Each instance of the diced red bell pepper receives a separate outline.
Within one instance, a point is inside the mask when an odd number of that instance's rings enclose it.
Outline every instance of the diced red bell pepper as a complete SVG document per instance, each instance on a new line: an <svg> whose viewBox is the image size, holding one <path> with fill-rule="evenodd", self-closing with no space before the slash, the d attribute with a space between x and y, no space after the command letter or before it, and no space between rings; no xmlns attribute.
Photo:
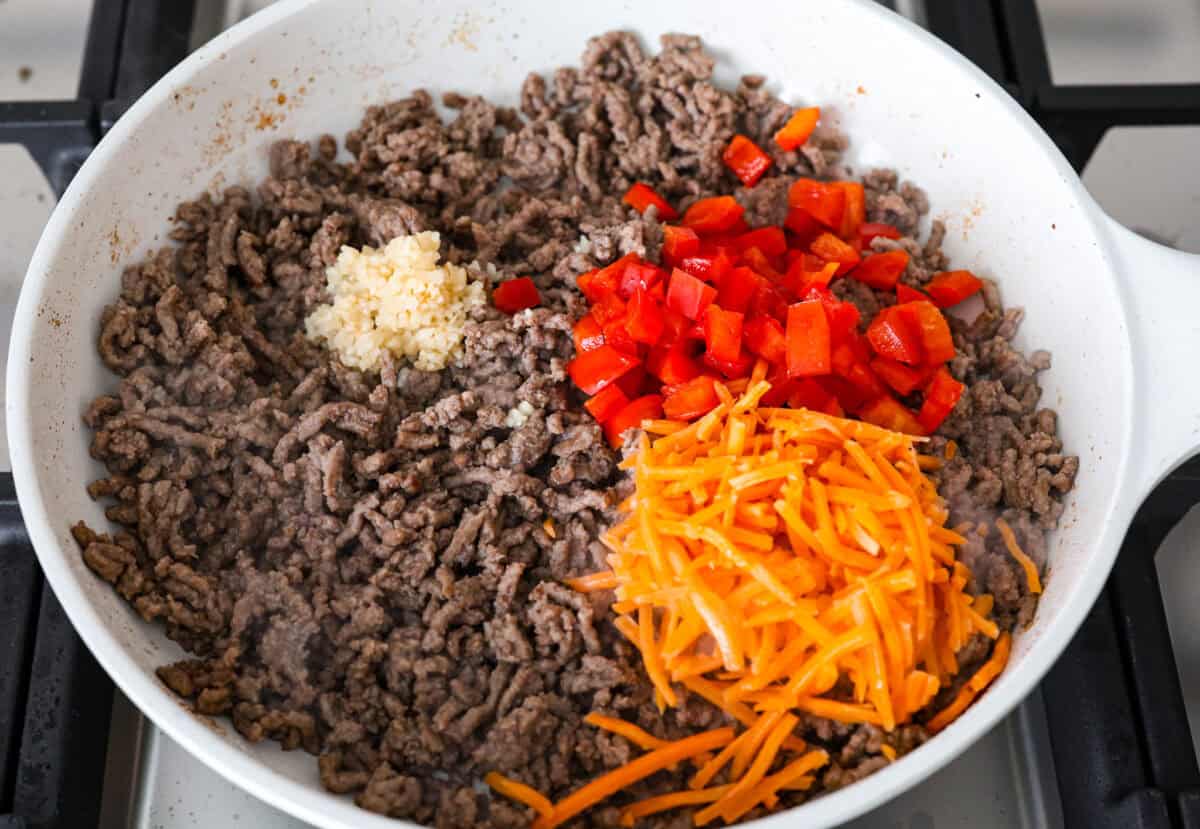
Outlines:
<svg viewBox="0 0 1200 829"><path fill-rule="evenodd" d="M752 314L759 314L769 316L781 322L786 319L787 307L787 300L778 287L765 280L760 284L748 310Z"/></svg>
<svg viewBox="0 0 1200 829"><path fill-rule="evenodd" d="M925 399L917 418L923 428L930 433L936 431L945 419L955 408L965 389L965 385L953 378L943 365L938 368L925 392Z"/></svg>
<svg viewBox="0 0 1200 829"><path fill-rule="evenodd" d="M747 352L741 351L735 360L722 360L707 352L702 357L703 363L719 372L728 379L736 379L748 376L754 364L754 357Z"/></svg>
<svg viewBox="0 0 1200 829"><path fill-rule="evenodd" d="M825 308L829 323L832 342L840 342L846 339L856 332L861 315L857 307L851 303L838 300L828 288L813 285L808 287L803 297L807 300L819 300Z"/></svg>
<svg viewBox="0 0 1200 829"><path fill-rule="evenodd" d="M837 262L825 263L817 260L818 264L814 270L809 268L808 258L816 259L807 255L795 259L789 267L787 273L780 284L786 294L796 299L801 299L811 287L827 288L836 273L838 266Z"/></svg>
<svg viewBox="0 0 1200 829"><path fill-rule="evenodd" d="M818 300L811 300L793 304L788 307L786 334L787 348L785 357L789 377L815 376L829 373L831 366L831 343L829 323L823 303Z"/></svg>
<svg viewBox="0 0 1200 829"><path fill-rule="evenodd" d="M760 287L766 280L749 267L740 266L734 268L722 281L717 295L716 304L723 309L730 311L745 312L749 307Z"/></svg>
<svg viewBox="0 0 1200 829"><path fill-rule="evenodd" d="M844 410L855 414L871 400L870 396L856 386L841 377L833 375L815 378L816 382L834 396Z"/></svg>
<svg viewBox="0 0 1200 829"><path fill-rule="evenodd" d="M617 292L620 297L627 300L632 297L635 291L639 288L649 291L665 279L666 274L663 270L650 263L639 261L634 263L627 264L618 279L618 285Z"/></svg>
<svg viewBox="0 0 1200 829"><path fill-rule="evenodd" d="M650 186L642 182L636 182L624 194L622 201L643 215L651 204L656 206L658 219L662 221L670 221L678 218L678 213L671 205Z"/></svg>
<svg viewBox="0 0 1200 829"><path fill-rule="evenodd" d="M596 303L603 297L616 292L617 284L616 275L603 269L595 269L581 274L576 277L577 286L590 303Z"/></svg>
<svg viewBox="0 0 1200 829"><path fill-rule="evenodd" d="M847 243L831 233L826 232L817 237L810 245L810 251L817 256L828 262L835 262L839 264L837 275L844 275L859 263L861 257L855 249Z"/></svg>
<svg viewBox="0 0 1200 829"><path fill-rule="evenodd" d="M592 305L591 314L603 328L610 322L615 319L623 318L626 312L626 304L615 292L604 295Z"/></svg>
<svg viewBox="0 0 1200 829"><path fill-rule="evenodd" d="M691 321L676 311L664 306L663 310L664 322L664 331L660 341L663 345L670 345L683 339L688 329L692 325Z"/></svg>
<svg viewBox="0 0 1200 829"><path fill-rule="evenodd" d="M665 385L672 386L688 381L702 372L697 361L691 357L685 341L681 340L669 346L660 345L651 349L647 355L645 364L647 371Z"/></svg>
<svg viewBox="0 0 1200 829"><path fill-rule="evenodd" d="M817 411L836 416L843 416L844 412L836 397L814 380L810 378L803 378L795 381L787 399L788 405L794 408L806 408L813 411Z"/></svg>
<svg viewBox="0 0 1200 829"><path fill-rule="evenodd" d="M743 327L743 341L749 351L774 365L782 364L786 361L787 346L784 327L774 318L764 315L755 315L746 320Z"/></svg>
<svg viewBox="0 0 1200 829"><path fill-rule="evenodd" d="M848 275L853 278L876 289L889 290L894 288L907 267L909 259L908 253L902 250L895 250L882 253L875 253L864 258Z"/></svg>
<svg viewBox="0 0 1200 829"><path fill-rule="evenodd" d="M866 218L865 197L865 191L861 183L852 181L841 181L832 183L845 193L845 207L838 233L841 238L849 242L857 242L859 230Z"/></svg>
<svg viewBox="0 0 1200 829"><path fill-rule="evenodd" d="M928 300L929 298L925 293L904 283L898 283L895 290L898 303L906 303L915 301Z"/></svg>
<svg viewBox="0 0 1200 829"><path fill-rule="evenodd" d="M576 324L573 329L573 337L576 354L596 349L604 344L604 336L601 326L590 313L583 316Z"/></svg>
<svg viewBox="0 0 1200 829"><path fill-rule="evenodd" d="M825 226L812 216L803 208L796 207L790 208L783 224L792 235L791 243L794 247L807 248L815 238L826 230Z"/></svg>
<svg viewBox="0 0 1200 829"><path fill-rule="evenodd" d="M733 240L734 247L740 252L755 247L768 257L780 257L787 251L787 241L783 228L776 226L764 226L740 235Z"/></svg>
<svg viewBox="0 0 1200 829"><path fill-rule="evenodd" d="M855 348L848 342L843 342L834 346L831 355L831 364L833 372L844 379L860 391L869 399L887 393L887 390L869 367L866 361L861 360L855 352Z"/></svg>
<svg viewBox="0 0 1200 829"><path fill-rule="evenodd" d="M640 360L635 356L621 352L606 343L598 348L581 353L568 363L567 370L573 382L586 394L592 395L639 364Z"/></svg>
<svg viewBox="0 0 1200 829"><path fill-rule="evenodd" d="M816 107L796 109L785 125L775 133L774 139L778 146L787 151L793 151L805 143L808 139L817 125L820 115L820 109Z"/></svg>
<svg viewBox="0 0 1200 829"><path fill-rule="evenodd" d="M661 257L664 264L669 267L676 267L686 258L697 254L700 250L700 240L696 231L690 228L676 225L663 225L663 243L661 249Z"/></svg>
<svg viewBox="0 0 1200 829"><path fill-rule="evenodd" d="M800 178L795 181L788 191L788 203L790 208L803 210L827 228L835 230L841 227L846 204L846 192L834 183L820 182L812 179Z"/></svg>
<svg viewBox="0 0 1200 829"><path fill-rule="evenodd" d="M493 303L498 310L510 314L538 305L541 301L539 292L531 278L527 277L520 277L502 283L495 288L492 295Z"/></svg>
<svg viewBox="0 0 1200 829"><path fill-rule="evenodd" d="M663 401L663 411L667 418L679 420L690 420L705 414L718 405L719 399L715 390L713 377L706 375L699 375L691 380L672 388Z"/></svg>
<svg viewBox="0 0 1200 829"><path fill-rule="evenodd" d="M663 411L662 407L663 399L659 394L649 394L636 399L630 402L610 419L604 426L605 432L611 446L618 449L622 442L622 436L629 428L640 428L643 421L650 419L657 419L662 417Z"/></svg>
<svg viewBox="0 0 1200 829"><path fill-rule="evenodd" d="M953 358L956 353L949 325L941 311L929 301L918 301L909 303L898 308L911 308L916 316L925 362L931 365L943 363Z"/></svg>
<svg viewBox="0 0 1200 829"><path fill-rule="evenodd" d="M865 222L860 225L858 233L860 246L863 250L869 250L874 239L880 237L891 239L898 239L901 235L898 229L888 223L879 223Z"/></svg>
<svg viewBox="0 0 1200 829"><path fill-rule="evenodd" d="M790 395L800 381L799 379L792 379L787 376L786 367L783 363L773 364L769 371L766 380L770 384L770 388L760 400L760 405L767 407L778 407L788 403Z"/></svg>
<svg viewBox="0 0 1200 829"><path fill-rule="evenodd" d="M981 290L983 286L983 282L971 272L967 270L946 271L935 275L926 287L928 294L939 308L946 308L957 304Z"/></svg>
<svg viewBox="0 0 1200 829"><path fill-rule="evenodd" d="M603 424L608 421L631 401L620 388L616 382L602 388L596 395L585 401L584 406L599 423Z"/></svg>
<svg viewBox="0 0 1200 829"><path fill-rule="evenodd" d="M771 260L757 247L751 247L741 253L741 260L755 271L773 281L780 279L782 275Z"/></svg>
<svg viewBox="0 0 1200 829"><path fill-rule="evenodd" d="M719 251L712 253L702 253L684 258L677 267L682 270L710 283L717 285L721 283L726 275L734 265L733 259L723 251Z"/></svg>
<svg viewBox="0 0 1200 829"><path fill-rule="evenodd" d="M874 400L859 409L857 415L864 421L893 431L915 435L928 434L916 417L898 401L889 395L885 395Z"/></svg>
<svg viewBox="0 0 1200 829"><path fill-rule="evenodd" d="M686 210L682 219L682 224L694 230L701 235L728 232L740 226L745 209L731 196L726 195L701 199L694 203Z"/></svg>
<svg viewBox="0 0 1200 829"><path fill-rule="evenodd" d="M723 162L738 178L747 187L753 187L772 164L771 158L748 137L737 133L722 154Z"/></svg>
<svg viewBox="0 0 1200 829"><path fill-rule="evenodd" d="M632 400L645 393L649 393L657 390L658 382L649 378L643 365L637 365L618 379L611 385L619 387L628 399Z"/></svg>
<svg viewBox="0 0 1200 829"><path fill-rule="evenodd" d="M666 300L667 307L680 313L691 320L699 320L706 307L716 298L717 293L716 289L690 274L680 269L676 269L672 272L668 285Z"/></svg>
<svg viewBox="0 0 1200 829"><path fill-rule="evenodd" d="M881 309L869 326L867 332L868 340L877 354L911 365L919 365L924 359L920 326L914 308L917 302Z"/></svg>
<svg viewBox="0 0 1200 829"><path fill-rule="evenodd" d="M876 376L880 378L899 394L906 395L910 394L925 383L929 377L928 370L912 367L891 358L878 356L871 360L870 365Z"/></svg>
<svg viewBox="0 0 1200 829"><path fill-rule="evenodd" d="M638 344L631 335L627 326L627 314L610 319L603 327L604 336L606 345L610 346L624 353L637 356L639 353Z"/></svg>
<svg viewBox="0 0 1200 829"><path fill-rule="evenodd" d="M663 310L657 301L643 288L637 288L627 307L625 326L631 338L637 342L652 346L658 342L665 330L665 320Z"/></svg>
<svg viewBox="0 0 1200 829"><path fill-rule="evenodd" d="M706 350L714 359L726 362L736 361L740 357L744 316L741 312L724 310L715 304L710 304L705 311L703 322Z"/></svg>

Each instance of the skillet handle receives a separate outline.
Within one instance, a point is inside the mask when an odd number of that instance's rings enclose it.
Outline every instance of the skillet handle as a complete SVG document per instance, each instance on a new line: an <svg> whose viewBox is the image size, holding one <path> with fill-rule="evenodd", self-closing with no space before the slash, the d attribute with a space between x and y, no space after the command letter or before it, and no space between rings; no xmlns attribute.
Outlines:
<svg viewBox="0 0 1200 829"><path fill-rule="evenodd" d="M1110 218L1108 222L1123 272L1131 277L1126 297L1132 331L1135 404L1144 433L1135 437L1133 504L1138 504L1171 472L1200 449L1200 255L1181 252L1141 237Z"/></svg>

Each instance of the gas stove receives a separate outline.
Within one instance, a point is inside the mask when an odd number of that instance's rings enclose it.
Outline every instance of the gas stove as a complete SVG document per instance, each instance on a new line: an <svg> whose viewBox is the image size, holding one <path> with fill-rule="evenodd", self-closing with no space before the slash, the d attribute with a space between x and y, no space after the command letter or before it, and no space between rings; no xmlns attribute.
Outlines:
<svg viewBox="0 0 1200 829"><path fill-rule="evenodd" d="M1110 583L1068 651L1029 700L958 760L911 791L851 824L856 829L932 829L936 827L1200 827L1200 773L1193 733L1200 734L1200 607L1187 588L1200 580L1200 462L1192 461L1171 476L1146 501L1129 533ZM1200 139L1200 7L1190 0L971 0L886 0L885 4L933 31L993 76L1045 127L1107 211L1138 231L1183 249L1200 252L1200 167L1193 162ZM307 825L260 803L200 764L142 717L112 685L82 645L42 578L22 524L10 476L0 471L0 725L0 829L251 827L258 829L303 829ZM25 265L54 203L95 144L132 101L194 47L270 0L0 0L0 341L6 342ZM8 470L7 445L0 430L0 470Z"/></svg>

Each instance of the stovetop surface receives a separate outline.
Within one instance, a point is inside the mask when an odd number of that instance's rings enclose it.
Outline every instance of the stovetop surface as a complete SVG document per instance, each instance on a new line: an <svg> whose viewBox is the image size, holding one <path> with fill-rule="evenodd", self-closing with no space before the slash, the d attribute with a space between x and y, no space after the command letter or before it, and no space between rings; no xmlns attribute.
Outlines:
<svg viewBox="0 0 1200 829"><path fill-rule="evenodd" d="M1092 757L1071 757L1069 740L1090 731L1094 723L1077 721L1076 730L1047 727L1048 708L1059 722L1065 705L1050 676L1048 704L1040 691L956 762L911 791L851 825L860 829L931 829L935 827L1149 826L1190 825L1186 786L1163 787L1162 757L1139 761L1143 774L1125 778L1102 762L1086 773L1109 785L1103 797L1065 766L1088 765ZM1200 80L1200 7L1191 0L1040 0L1037 4L1050 54L1041 70L1022 50L1003 46L1032 0L982 0L968 12L958 0L894 0L887 4L941 34L1003 80L1036 113L1043 101L1025 89L1048 83L1195 83ZM267 829L302 829L303 824L254 800L197 762L145 720L117 692L103 730L108 737L89 773L100 776L99 826L116 828L249 826ZM1091 158L1083 180L1109 212L1128 225L1181 248L1200 252L1200 167L1191 160L1200 141L1200 127L1140 126L1092 135L1086 130L1059 138L1072 158ZM1192 511L1167 535L1200 490L1200 476L1185 470L1147 516L1140 562L1151 561L1159 540L1158 573L1165 588L1157 612L1168 619L1182 685L1179 731L1187 745L1200 728L1200 610L1189 588L1200 583L1200 511ZM0 102L74 98L83 58L90 0L0 0ZM22 148L6 144L0 131L0 344L7 341L20 280L38 234L53 206L55 193ZM120 67L101 97L122 99L99 108L90 116L101 122L119 114L122 100L174 60L130 36L137 14L154 15L154 0L95 0L96 8L119 8L127 48L151 53L123 75ZM194 23L181 46L193 47L270 0L194 0ZM1103 600L1097 614L1102 636L1126 637L1136 602L1128 589ZM1115 791L1132 804L1135 824L1108 815L1107 822L1092 822L1076 799L1111 799ZM55 627L61 647L70 651L72 636L51 596L40 595L31 610L44 631ZM69 821L5 822L15 793L0 787L0 828L21 826L74 827ZM1122 123L1184 123L1187 119L1140 105ZM6 534L2 519L16 511L0 485L0 556L21 545ZM1087 675L1088 662L1057 671L1059 685ZM1153 809L1159 788L1172 800L1164 808L1167 822ZM1127 573L1130 583L1153 574L1153 563ZM0 558L0 606L10 571ZM0 431L0 470L8 470L7 446ZM1096 703L1112 704L1137 695L1136 689ZM1028 31L1010 42L1029 45ZM63 743L71 749L81 737L77 734ZM22 573L31 568L26 549ZM1073 762L1055 765L1066 754Z"/></svg>

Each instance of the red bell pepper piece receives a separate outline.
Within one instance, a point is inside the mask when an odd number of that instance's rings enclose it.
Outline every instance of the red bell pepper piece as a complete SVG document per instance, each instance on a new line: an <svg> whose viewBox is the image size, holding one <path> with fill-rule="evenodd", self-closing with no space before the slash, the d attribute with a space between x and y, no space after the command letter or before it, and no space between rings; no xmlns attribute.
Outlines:
<svg viewBox="0 0 1200 829"><path fill-rule="evenodd" d="M917 303L909 303L882 309L868 327L867 338L877 354L911 365L918 365L924 360L920 327L914 308Z"/></svg>
<svg viewBox="0 0 1200 829"><path fill-rule="evenodd" d="M776 226L765 226L750 231L734 238L733 245L740 252L755 247L768 257L780 257L787 251L787 241L783 228Z"/></svg>
<svg viewBox="0 0 1200 829"><path fill-rule="evenodd" d="M909 254L902 250L893 250L888 252L872 254L863 259L848 275L853 278L876 289L889 290L894 288L907 267L909 260Z"/></svg>
<svg viewBox="0 0 1200 829"><path fill-rule="evenodd" d="M704 364L719 372L728 379L735 379L748 376L754 364L754 357L745 351L740 351L737 357L732 360L722 360L707 352L703 355L702 360Z"/></svg>
<svg viewBox="0 0 1200 829"><path fill-rule="evenodd" d="M746 320L743 327L743 341L749 351L774 365L782 364L786 361L787 346L784 327L774 318L764 315L755 315Z"/></svg>
<svg viewBox="0 0 1200 829"><path fill-rule="evenodd" d="M760 405L768 407L778 407L787 404L791 394L800 380L789 378L786 371L786 367L782 362L771 366L766 379L771 387L760 400Z"/></svg>
<svg viewBox="0 0 1200 829"><path fill-rule="evenodd" d="M670 345L682 340L692 323L680 313L664 306L663 310L664 322L664 331L659 343L666 345Z"/></svg>
<svg viewBox="0 0 1200 829"><path fill-rule="evenodd" d="M658 342L665 330L665 319L663 311L658 302L643 288L637 288L628 304L625 327L632 339L637 342L652 346Z"/></svg>
<svg viewBox="0 0 1200 829"><path fill-rule="evenodd" d="M787 372L790 377L810 376L828 374L831 367L831 343L829 323L823 303L818 300L810 300L789 305L788 309L786 331L787 350L786 355Z"/></svg>
<svg viewBox="0 0 1200 829"><path fill-rule="evenodd" d="M703 327L707 353L717 360L728 362L736 361L740 357L744 315L738 311L725 310L714 304L710 304L704 314Z"/></svg>
<svg viewBox="0 0 1200 829"><path fill-rule="evenodd" d="M748 310L749 313L769 316L781 322L786 319L788 301L778 287L764 279L760 284Z"/></svg>
<svg viewBox="0 0 1200 829"><path fill-rule="evenodd" d="M841 238L849 242L857 242L859 230L866 218L865 197L865 191L861 183L850 181L841 181L831 183L845 193L845 207L838 233Z"/></svg>
<svg viewBox="0 0 1200 829"><path fill-rule="evenodd" d="M601 269L594 269L576 276L577 286L590 303L596 303L605 295L615 293L617 285L617 280L614 274L605 272Z"/></svg>
<svg viewBox="0 0 1200 829"><path fill-rule="evenodd" d="M734 265L733 259L723 250L712 253L702 253L684 258L677 267L682 270L710 283L717 285L721 283L726 275Z"/></svg>
<svg viewBox="0 0 1200 829"><path fill-rule="evenodd" d="M635 356L639 355L638 344L630 334L627 325L627 314L612 319L603 325L604 336L606 345L610 346L621 352Z"/></svg>
<svg viewBox="0 0 1200 829"><path fill-rule="evenodd" d="M827 228L836 229L841 227L846 205L846 192L834 183L820 182L812 179L800 178L790 188L788 194L788 203L790 208L803 210Z"/></svg>
<svg viewBox="0 0 1200 829"><path fill-rule="evenodd" d="M688 381L701 373L700 365L690 356L686 341L681 340L669 346L660 345L651 349L647 355L645 365L648 372L668 387Z"/></svg>
<svg viewBox="0 0 1200 829"><path fill-rule="evenodd" d="M722 281L717 295L716 304L723 309L730 311L745 312L750 306L760 287L766 280L750 268L740 266L734 268Z"/></svg>
<svg viewBox="0 0 1200 829"><path fill-rule="evenodd" d="M880 237L891 239L898 239L901 235L898 229L888 223L879 223L865 222L860 225L858 233L860 248L864 250L869 250L874 239Z"/></svg>
<svg viewBox="0 0 1200 829"><path fill-rule="evenodd" d="M761 250L755 247L751 247L741 253L741 261L758 273L767 278L776 281L782 277L775 265Z"/></svg>
<svg viewBox="0 0 1200 829"><path fill-rule="evenodd" d="M694 230L700 235L704 235L733 231L741 222L745 209L731 196L726 195L701 199L692 204L684 213L681 224Z"/></svg>
<svg viewBox="0 0 1200 829"><path fill-rule="evenodd" d="M680 269L676 269L672 272L668 285L666 300L667 307L680 313L691 320L699 320L706 307L716 298L716 289L690 274Z"/></svg>
<svg viewBox="0 0 1200 829"><path fill-rule="evenodd" d="M893 431L916 435L926 435L926 431L916 417L898 401L889 395L885 395L874 400L859 409L857 415L864 421Z"/></svg>
<svg viewBox="0 0 1200 829"><path fill-rule="evenodd" d="M631 401L616 383L612 383L602 389L584 403L584 407L599 423L603 424L609 420Z"/></svg>
<svg viewBox="0 0 1200 829"><path fill-rule="evenodd" d="M938 368L925 392L925 399L917 418L923 428L930 433L935 432L956 406L965 389L964 384L954 379L943 365Z"/></svg>
<svg viewBox="0 0 1200 829"><path fill-rule="evenodd" d="M832 342L840 342L848 338L856 332L861 315L857 307L851 303L839 301L828 288L813 285L808 287L803 297L807 300L817 300L821 302L825 309L829 322Z"/></svg>
<svg viewBox="0 0 1200 829"><path fill-rule="evenodd" d="M653 264L644 262L639 260L626 265L618 278L617 294L623 299L629 300L638 288L649 291L665 279L665 272Z"/></svg>
<svg viewBox="0 0 1200 829"><path fill-rule="evenodd" d="M813 411L817 411L836 416L843 416L844 412L836 397L814 380L810 378L804 378L796 381L787 398L788 405L794 408L806 408Z"/></svg>
<svg viewBox="0 0 1200 829"><path fill-rule="evenodd" d="M674 225L663 225L663 242L661 250L661 256L663 263L669 267L675 267L686 258L698 254L700 250L700 240L698 234L691 228Z"/></svg>
<svg viewBox="0 0 1200 829"><path fill-rule="evenodd" d="M591 314L602 327L606 326L611 320L623 318L626 312L626 305L615 292L604 295L592 305Z"/></svg>
<svg viewBox="0 0 1200 829"><path fill-rule="evenodd" d="M722 155L723 162L738 178L747 187L753 187L772 164L772 159L747 136L739 134L734 136Z"/></svg>
<svg viewBox="0 0 1200 829"><path fill-rule="evenodd" d="M786 151L794 151L806 142L817 125L820 115L820 109L816 107L796 109L785 125L775 133L774 139L778 146Z"/></svg>
<svg viewBox="0 0 1200 829"><path fill-rule="evenodd" d="M622 436L628 429L639 428L644 420L661 418L663 413L662 405L663 399L660 395L650 394L638 398L630 402L610 419L604 426L605 432L611 446L618 449L622 443Z"/></svg>
<svg viewBox="0 0 1200 829"><path fill-rule="evenodd" d="M510 314L538 305L541 301L539 292L531 278L527 277L521 277L503 282L494 289L492 297L493 303L498 310Z"/></svg>
<svg viewBox="0 0 1200 829"><path fill-rule="evenodd" d="M706 375L699 375L691 380L672 388L663 401L663 411L667 418L681 420L690 420L705 414L718 405L719 399L715 390L713 377Z"/></svg>
<svg viewBox="0 0 1200 829"><path fill-rule="evenodd" d="M870 396L860 389L843 378L835 375L813 378L817 383L835 397L841 407L847 412L856 413L871 400Z"/></svg>
<svg viewBox="0 0 1200 829"><path fill-rule="evenodd" d="M971 272L967 270L946 271L935 275L926 287L928 294L939 308L946 308L957 304L981 290L983 286L983 282Z"/></svg>
<svg viewBox="0 0 1200 829"><path fill-rule="evenodd" d="M621 352L606 343L598 348L578 354L567 366L568 373L575 384L587 394L592 395L639 364L639 359L635 356Z"/></svg>
<svg viewBox="0 0 1200 829"><path fill-rule="evenodd" d="M915 301L928 300L929 298L925 293L904 283L898 283L895 288L896 292L897 301L901 304Z"/></svg>
<svg viewBox="0 0 1200 829"><path fill-rule="evenodd" d="M678 213L671 205L650 186L642 182L635 182L624 194L622 201L643 215L651 204L657 207L657 216L660 221L670 221L678 218Z"/></svg>
<svg viewBox="0 0 1200 829"><path fill-rule="evenodd" d="M784 225L791 234L790 244L794 247L807 248L815 238L826 230L825 226L815 219L803 208L796 207L790 208L785 220Z"/></svg>
<svg viewBox="0 0 1200 829"><path fill-rule="evenodd" d="M592 350L604 344L604 335L600 325L590 313L583 316L576 324L573 329L573 338L576 354Z"/></svg>
<svg viewBox="0 0 1200 829"><path fill-rule="evenodd" d="M785 293L796 299L803 298L811 287L827 288L836 273L838 266L837 262L825 263L817 260L817 266L810 269L808 260L817 258L806 255L795 259L789 267L787 273L780 284Z"/></svg>
<svg viewBox="0 0 1200 829"><path fill-rule="evenodd" d="M949 325L941 311L929 301L916 301L897 308L911 308L915 314L924 354L925 362L932 365L952 360L956 353Z"/></svg>
<svg viewBox="0 0 1200 829"><path fill-rule="evenodd" d="M918 388L925 384L929 377L928 370L912 367L891 358L878 356L871 360L870 365L875 374L902 396L910 394Z"/></svg>
<svg viewBox="0 0 1200 829"><path fill-rule="evenodd" d="M643 365L637 365L618 379L611 385L619 387L628 399L632 400L645 393L649 393L657 390L658 383L649 378Z"/></svg>
<svg viewBox="0 0 1200 829"><path fill-rule="evenodd" d="M843 275L857 265L861 258L858 252L846 242L831 233L826 232L818 236L810 245L810 251L825 261L838 263L837 275Z"/></svg>
<svg viewBox="0 0 1200 829"><path fill-rule="evenodd" d="M859 358L855 348L848 341L835 345L831 354L831 364L834 373L852 385L868 398L873 398L887 393L887 390L869 367L866 361Z"/></svg>

